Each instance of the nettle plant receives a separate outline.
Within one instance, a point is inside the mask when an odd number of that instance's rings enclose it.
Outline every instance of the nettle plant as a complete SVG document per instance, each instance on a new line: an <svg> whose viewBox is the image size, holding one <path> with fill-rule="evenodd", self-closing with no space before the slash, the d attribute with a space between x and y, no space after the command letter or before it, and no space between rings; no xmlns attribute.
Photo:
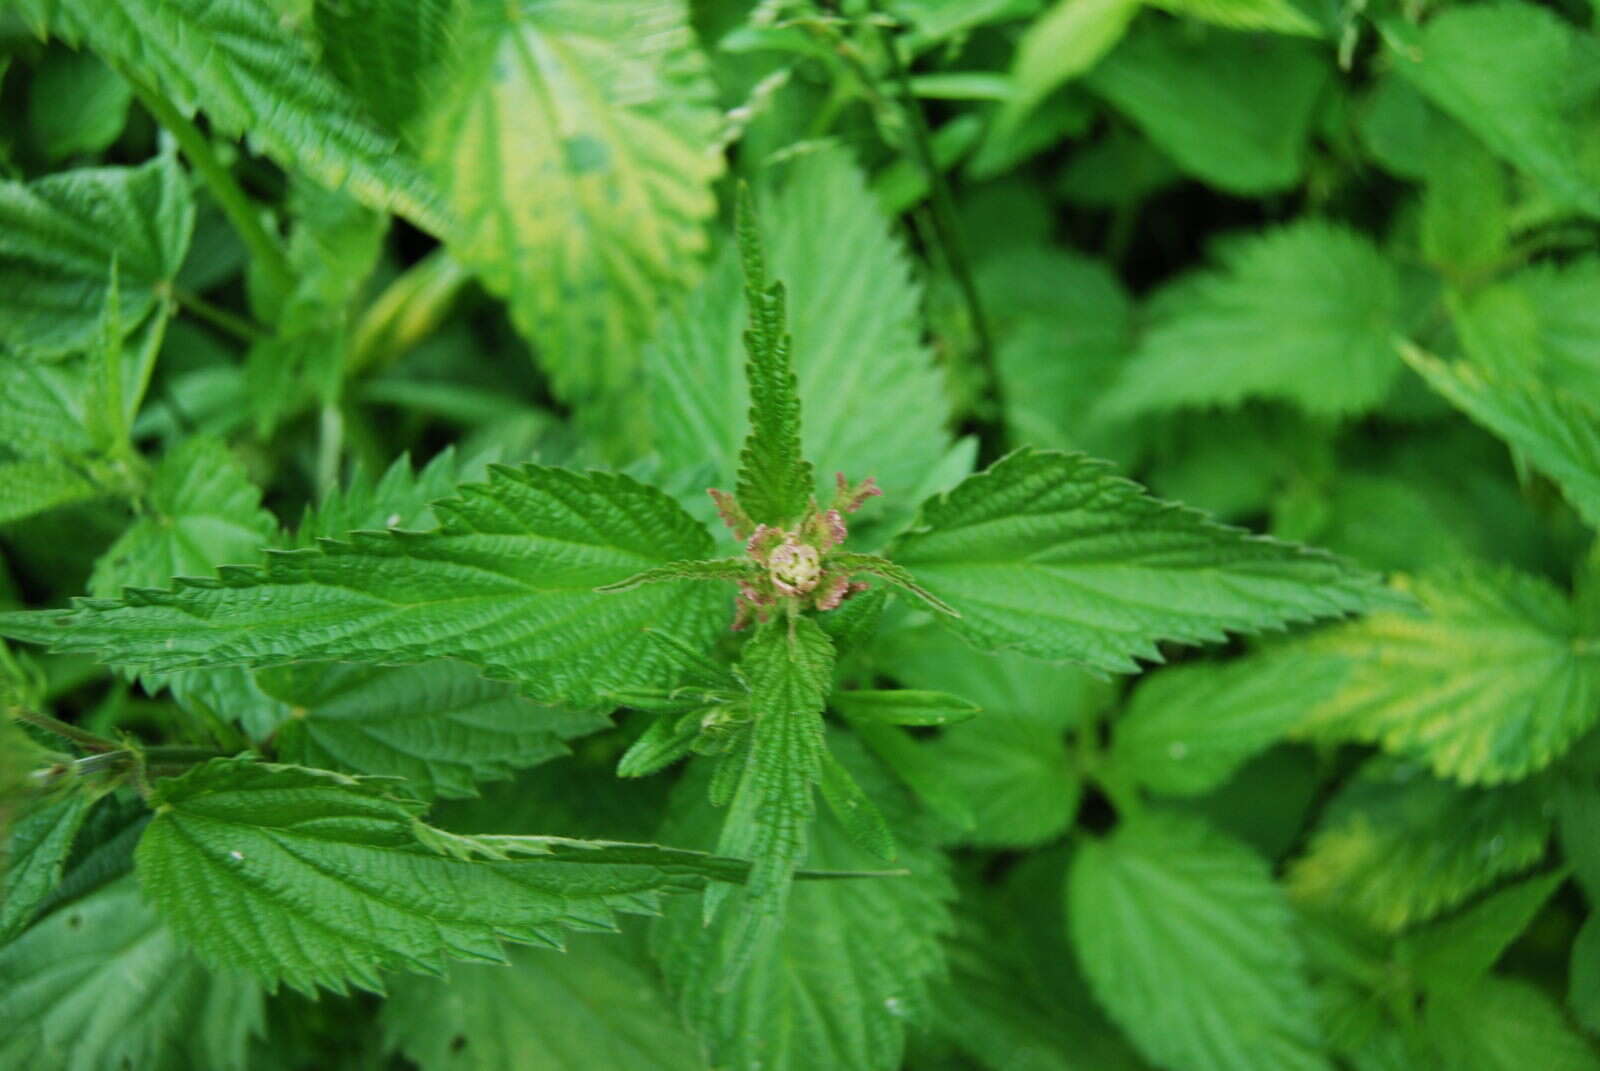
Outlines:
<svg viewBox="0 0 1600 1071"><path fill-rule="evenodd" d="M1600 1005L1600 361L1596 35L1582 3L1311 4L1296 0L0 0L0 637L0 1069L390 1068L953 1071L958 1068L1594 1070Z"/></svg>
<svg viewBox="0 0 1600 1071"><path fill-rule="evenodd" d="M860 1013L868 1031L894 1031L925 999L948 881L921 846L901 869L874 874L862 866L900 861L895 826L881 811L885 773L852 774L871 760L958 825L987 805L931 778L907 729L983 718L972 699L938 690L838 687L841 657L870 649L893 591L978 648L1126 673L1168 641L1194 643L1362 610L1383 598L1379 579L1323 553L1230 528L1145 492L1087 456L1024 448L935 496L875 554L852 549L850 526L880 500L873 478L819 480L805 457L782 284L770 281L748 199L740 213L750 424L733 493L709 491L738 553L717 557L712 533L668 494L624 474L537 466L497 467L430 506L437 528L403 527L432 480L400 470L327 503L302 526L302 547L269 551L264 563L78 601L72 609L0 615L4 634L138 671L148 688L171 687L235 749L151 746L66 724L19 700L16 717L55 740L35 778L56 790L17 820L4 914L11 945L12 972L87 910L50 914L53 899L131 846L138 890L165 934L234 981L205 999L245 1000L257 985L380 989L385 971L439 971L447 960L501 960L503 942L560 945L563 931L607 928L614 913L651 909L658 895L705 887L702 906L668 913L657 931L660 958L713 1049L748 1067L794 1040L768 1020L799 1013L779 983L791 886L797 875L883 885L846 910L869 913L873 896L932 900L919 922L890 916L847 956L881 958L899 993ZM649 844L449 831L424 820L427 801L544 756L621 706L655 715L616 764L621 777L649 775L693 753L710 803L725 810L715 854ZM198 481L238 480L197 452L163 464L148 491L154 508L107 555L135 555ZM1205 850L1204 829L1154 815L1119 828L1116 845L1134 847L1177 823L1176 846ZM1088 768L1136 816L1139 765ZM811 852L819 790L846 845ZM365 516L384 516L388 527L309 539ZM1084 883L1116 881L1116 854L1076 875ZM80 829L116 826L82 850ZM895 419L867 405L861 420Z"/></svg>

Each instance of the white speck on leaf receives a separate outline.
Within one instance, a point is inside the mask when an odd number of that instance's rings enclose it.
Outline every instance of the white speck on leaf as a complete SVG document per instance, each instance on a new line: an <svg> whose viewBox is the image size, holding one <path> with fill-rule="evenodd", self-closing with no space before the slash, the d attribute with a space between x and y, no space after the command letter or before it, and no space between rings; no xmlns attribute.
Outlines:
<svg viewBox="0 0 1600 1071"><path fill-rule="evenodd" d="M232 859L236 861L243 861L245 857L241 851L233 850L228 853Z"/></svg>
<svg viewBox="0 0 1600 1071"><path fill-rule="evenodd" d="M1187 744L1182 741L1172 741L1167 749L1169 758L1176 760L1182 759L1186 757L1188 750Z"/></svg>

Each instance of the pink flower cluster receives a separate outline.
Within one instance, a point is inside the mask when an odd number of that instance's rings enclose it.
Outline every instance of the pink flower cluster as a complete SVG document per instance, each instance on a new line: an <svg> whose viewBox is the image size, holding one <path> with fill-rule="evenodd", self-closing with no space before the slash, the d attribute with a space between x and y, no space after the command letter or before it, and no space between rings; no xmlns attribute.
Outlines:
<svg viewBox="0 0 1600 1071"><path fill-rule="evenodd" d="M742 630L753 620L765 622L784 601L797 608L813 607L821 612L835 609L851 596L867 588L866 583L850 581L848 571L829 569L829 554L849 536L843 514L856 512L867 499L882 494L872 477L853 487L839 472L834 500L825 510L813 498L805 517L792 529L752 522L733 496L716 489L709 490L723 521L745 544L746 556L763 568L755 579L740 581L733 630Z"/></svg>

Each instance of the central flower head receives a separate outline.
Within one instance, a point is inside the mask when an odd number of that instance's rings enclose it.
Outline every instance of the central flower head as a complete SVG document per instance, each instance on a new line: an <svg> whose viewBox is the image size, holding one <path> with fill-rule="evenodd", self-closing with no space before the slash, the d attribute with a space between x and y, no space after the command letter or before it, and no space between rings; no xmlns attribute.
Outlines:
<svg viewBox="0 0 1600 1071"><path fill-rule="evenodd" d="M746 556L762 568L756 577L740 582L733 629L744 629L752 619L765 622L781 604L795 610L810 606L821 612L837 608L845 599L868 586L864 583L851 583L847 570L830 568L830 552L843 543L849 533L842 514L856 511L866 499L882 493L871 478L854 487L839 473L834 501L825 510L813 499L806 514L793 529L751 522L734 497L716 489L709 490L725 523L745 544Z"/></svg>
<svg viewBox="0 0 1600 1071"><path fill-rule="evenodd" d="M794 535L789 535L782 544L773 549L768 560L769 574L775 586L786 595L804 595L815 589L821 576L821 553L818 548L807 544L796 543Z"/></svg>

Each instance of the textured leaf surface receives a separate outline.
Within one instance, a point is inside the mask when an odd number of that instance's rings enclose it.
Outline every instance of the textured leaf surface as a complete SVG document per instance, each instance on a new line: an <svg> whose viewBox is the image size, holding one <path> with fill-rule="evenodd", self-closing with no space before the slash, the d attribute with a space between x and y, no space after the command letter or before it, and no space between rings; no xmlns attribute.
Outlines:
<svg viewBox="0 0 1600 1071"><path fill-rule="evenodd" d="M1395 67L1435 104L1456 118L1507 160L1537 178L1554 196L1592 216L1600 216L1600 161L1585 150L1583 125L1593 120L1582 111L1600 91L1600 45L1552 12L1532 5L1498 2L1446 10L1419 29L1396 20L1383 25L1391 41Z"/></svg>
<svg viewBox="0 0 1600 1071"><path fill-rule="evenodd" d="M388 1045L404 1052L425 1071L518 1071L590 1071L597 1068L658 1068L664 1071L700 1071L704 1066L698 1045L683 1029L652 969L623 938L584 935L572 939L565 954L546 950L513 950L510 965L455 965L445 979L396 978L380 1013Z"/></svg>
<svg viewBox="0 0 1600 1071"><path fill-rule="evenodd" d="M725 929L723 950L732 969L744 964L758 948L770 944L782 922L794 870L805 857L815 806L813 787L821 775L826 746L822 710L832 682L834 651L830 640L809 616L795 619L792 630L781 618L761 628L745 647L739 667L749 689L749 705L755 720L718 848L719 853L753 860L750 881L721 908L734 919ZM708 893L708 907L728 897L714 889Z"/></svg>
<svg viewBox="0 0 1600 1071"><path fill-rule="evenodd" d="M514 686L481 678L471 666L448 662L432 662L414 666L392 668L313 663L259 671L256 679L263 693L290 706L292 714L274 738L278 753L285 761L364 774L404 777L411 791L450 797L474 796L476 782L508 778L517 769L530 767L568 752L564 741L606 727L606 720L596 715L537 705L520 695Z"/></svg>
<svg viewBox="0 0 1600 1071"><path fill-rule="evenodd" d="M400 131L428 104L431 92L438 92L432 78L449 57L452 41L451 15L461 6L453 0L412 0L403 4L384 0L343 0L339 3L316 3L312 10L322 61L387 131Z"/></svg>
<svg viewBox="0 0 1600 1071"><path fill-rule="evenodd" d="M1558 481L1571 503L1591 526L1600 527L1600 410L1576 396L1525 378L1516 379L1462 363L1448 364L1413 349L1405 357L1435 390L1472 418L1526 456L1532 464Z"/></svg>
<svg viewBox="0 0 1600 1071"><path fill-rule="evenodd" d="M799 1071L820 1067L891 1071L901 1065L905 1030L926 1010L926 987L943 965L942 935L950 928L946 902L951 895L946 861L930 844L909 802L846 737L830 741L843 763L888 818L900 847L896 865L911 871L907 876L832 882L808 882L795 886L780 933L729 986L715 951L717 938L731 920L721 918L708 933L696 904L683 897L671 903L653 931L653 948L688 1018L710 1050L714 1065L736 1071ZM711 843L718 814L706 804L704 777L690 776L676 788L663 837L678 843ZM830 812L824 811L810 840L808 866L831 869L875 868L882 863L851 840Z"/></svg>
<svg viewBox="0 0 1600 1071"><path fill-rule="evenodd" d="M245 976L207 971L142 900L136 883L124 878L57 910L0 951L0 1060L10 1067L94 1071L121 1067L245 1071L250 1039L266 1026L261 986Z"/></svg>
<svg viewBox="0 0 1600 1071"><path fill-rule="evenodd" d="M944 430L949 408L937 370L920 335L921 290L913 283L904 250L891 232L856 166L841 149L827 149L799 157L784 169L784 184L759 196L770 277L784 282L793 347L791 357L804 413L803 452L829 487L837 470L856 480L874 474L890 499L915 492L946 453L950 439ZM706 281L677 312L665 314L660 334L646 355L657 446L668 469L691 470L712 463L716 485L730 486L744 432L750 399L743 377L745 354L738 338L746 319L737 259L725 250Z"/></svg>
<svg viewBox="0 0 1600 1071"><path fill-rule="evenodd" d="M598 707L608 687L670 685L673 668L664 652L643 638L645 626L673 632L692 645L709 641L727 612L725 594L707 585L654 585L619 594L598 594L592 589L674 559L704 557L712 550L708 533L663 494L623 476L533 467L494 470L487 484L462 486L459 497L433 506L443 525L436 533L354 533L349 543L325 542L320 548L273 555L263 567L225 569L221 581L186 581L170 592L133 591L122 602L88 600L63 618L11 614L6 622L38 639L46 627L62 649L105 653L116 661L155 670L334 659L393 664L449 657L478 664L494 677L516 681L532 697L546 703Z"/></svg>
<svg viewBox="0 0 1600 1071"><path fill-rule="evenodd" d="M815 479L801 448L802 414L791 357L793 342L787 331L786 294L782 281L768 281L759 223L749 188L741 188L737 227L749 322L743 338L747 355L746 380L750 395L750 430L740 454L737 488L739 504L755 522L783 526L793 525L805 513Z"/></svg>
<svg viewBox="0 0 1600 1071"><path fill-rule="evenodd" d="M960 610L963 617L945 622L981 648L1008 649L1041 658L1071 659L1101 670L1132 672L1136 658L1157 659L1156 641L1200 642L1363 609L1374 597L1374 579L1325 554L1215 524L1199 512L1148 497L1135 484L1111 474L1107 465L1078 455L1022 450L924 504L918 525L899 540L892 556L932 592Z"/></svg>
<svg viewBox="0 0 1600 1071"><path fill-rule="evenodd" d="M1461 788L1433 778L1414 765L1382 759L1369 762L1329 805L1306 850L1289 871L1289 886L1297 900L1349 913L1388 933L1431 918L1458 904L1499 877L1527 869L1543 856L1552 825L1534 782L1495 789Z"/></svg>
<svg viewBox="0 0 1600 1071"><path fill-rule="evenodd" d="M443 234L447 225L436 194L420 171L338 83L314 64L310 50L296 34L283 31L280 10L268 0L139 0L107 5L94 0L50 0L52 31L70 41L84 41L111 64L149 82L187 113L203 110L217 129L231 136L247 136L252 145L290 170L303 170L331 189L346 189L370 207L395 210L432 233Z"/></svg>
<svg viewBox="0 0 1600 1071"><path fill-rule="evenodd" d="M1383 400L1401 367L1393 346L1401 295L1396 270L1366 237L1339 224L1307 219L1251 238L1230 248L1219 269L1201 274L1152 311L1152 325L1105 404L1121 414L1181 406L1236 405L1249 398L1283 399L1317 414L1349 414L1370 409Z"/></svg>
<svg viewBox="0 0 1600 1071"><path fill-rule="evenodd" d="M187 440L159 462L144 497L145 511L98 560L89 587L95 595L113 596L127 587L162 587L176 577L211 576L218 564L254 562L276 531L276 520L260 506L260 494L238 460L220 442L199 436Z"/></svg>
<svg viewBox="0 0 1600 1071"><path fill-rule="evenodd" d="M8 843L0 861L6 865L0 880L0 946L4 944L24 928L32 918L40 903L58 882L78 831L90 806L90 799L80 792L40 803L26 812L10 827Z"/></svg>
<svg viewBox="0 0 1600 1071"><path fill-rule="evenodd" d="M1225 665L1195 663L1164 669L1142 680L1115 728L1110 760L1121 772L1161 795L1187 796L1204 794L1226 782L1240 766L1287 735L1305 716L1307 695L1324 694L1327 684L1307 677L1307 667L1299 661L1258 656ZM1337 679L1341 666L1313 667Z"/></svg>
<svg viewBox="0 0 1600 1071"><path fill-rule="evenodd" d="M1191 1071L1330 1067L1323 1054L1287 900L1273 882L1269 867L1249 849L1194 819L1159 811L1126 821L1109 839L1087 842L1073 861L1068 884L1068 915L1074 945L1096 997L1144 1055L1157 1065Z"/></svg>
<svg viewBox="0 0 1600 1071"><path fill-rule="evenodd" d="M176 276L186 254L195 218L186 178L170 154L136 168L107 167L75 170L48 176L29 184L0 181L0 342L20 353L48 357L89 350L98 335L115 262L122 322L131 327L144 319Z"/></svg>
<svg viewBox="0 0 1600 1071"><path fill-rule="evenodd" d="M248 970L267 982L311 991L317 984L342 991L348 983L377 990L382 966L437 974L447 958L502 962L501 940L559 947L562 929L608 929L615 911L649 911L658 892L698 887L710 874L738 879L745 869L733 861L646 845L620 845L537 837L465 842L483 851L482 859L444 853L417 822L418 807L385 795L371 783L313 769L218 759L159 785L154 801L158 814L143 834L136 856L140 885L168 922L209 963Z"/></svg>
<svg viewBox="0 0 1600 1071"><path fill-rule="evenodd" d="M1557 759L1600 715L1600 651L1583 635L1566 599L1546 580L1512 572L1466 567L1397 584L1417 599L1421 612L1385 611L1312 637L1286 656L1298 659L1305 682L1337 682L1331 692L1301 692L1307 708L1303 731L1320 738L1370 742L1426 762L1436 773L1471 784L1493 784L1519 779Z"/></svg>
<svg viewBox="0 0 1600 1071"><path fill-rule="evenodd" d="M1143 24L1089 74L1085 83L1128 116L1186 172L1232 194L1260 194L1291 187L1300 179L1315 105L1329 74L1326 61L1314 45L1288 37L1267 38L1221 30L1199 33L1175 20Z"/></svg>
<svg viewBox="0 0 1600 1071"><path fill-rule="evenodd" d="M723 166L714 148L718 124L711 87L682 0L629 0L601 5L577 0L517 0L508 4L474 5L467 15L443 95L419 128L424 154L460 223L450 247L494 292L509 299L513 319L535 346L563 398L592 398L597 391L624 386L636 368L635 347L650 326L659 299L695 276L694 261L705 245L703 223L716 209L710 185Z"/></svg>

